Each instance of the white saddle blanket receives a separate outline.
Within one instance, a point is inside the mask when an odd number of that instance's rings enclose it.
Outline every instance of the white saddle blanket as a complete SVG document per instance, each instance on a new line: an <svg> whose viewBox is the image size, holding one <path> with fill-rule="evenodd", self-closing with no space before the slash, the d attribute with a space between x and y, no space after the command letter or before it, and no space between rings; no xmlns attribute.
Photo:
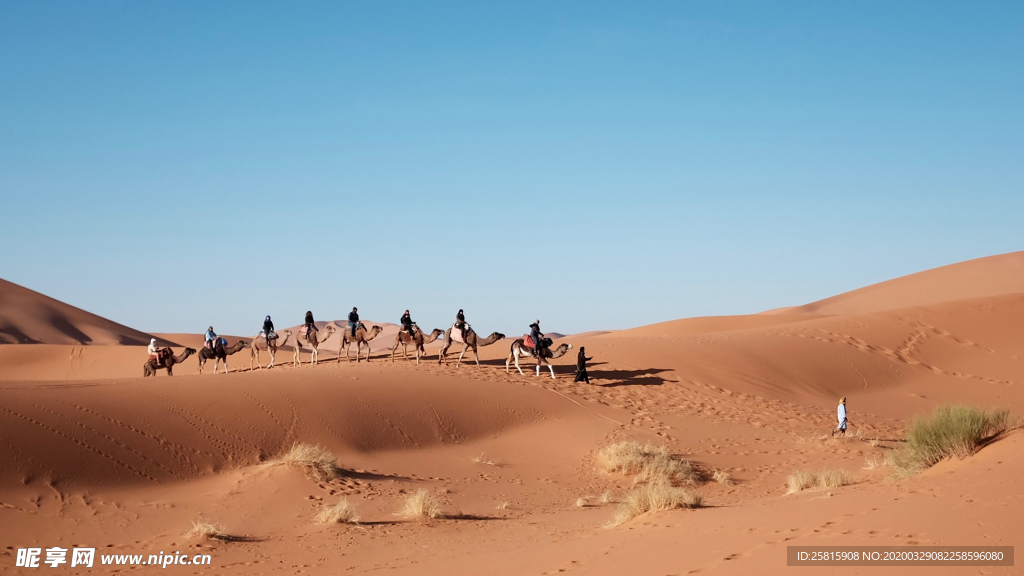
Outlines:
<svg viewBox="0 0 1024 576"><path fill-rule="evenodd" d="M453 342L464 343L463 333L453 324L451 331L451 339Z"/></svg>

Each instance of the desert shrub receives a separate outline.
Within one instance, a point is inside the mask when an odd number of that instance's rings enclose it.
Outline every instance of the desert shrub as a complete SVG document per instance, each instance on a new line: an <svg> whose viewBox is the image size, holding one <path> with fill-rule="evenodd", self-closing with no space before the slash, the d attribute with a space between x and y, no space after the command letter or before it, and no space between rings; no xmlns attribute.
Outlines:
<svg viewBox="0 0 1024 576"><path fill-rule="evenodd" d="M848 474L844 470L838 469L831 470L811 471L798 471L791 474L787 480L787 493L790 494L806 490L816 489L817 490L835 488L842 486L848 485L851 481Z"/></svg>
<svg viewBox="0 0 1024 576"><path fill-rule="evenodd" d="M397 513L406 518L436 519L444 517L439 501L425 489L419 489L405 499L402 509Z"/></svg>
<svg viewBox="0 0 1024 576"><path fill-rule="evenodd" d="M307 477L321 482L337 478L340 471L335 458L331 452L322 447L301 443L295 443L288 452L281 456L278 462L282 464L292 465L303 470Z"/></svg>
<svg viewBox="0 0 1024 576"><path fill-rule="evenodd" d="M720 484L728 485L732 485L733 481L731 477L728 472L721 470L716 470L712 477L714 481Z"/></svg>
<svg viewBox="0 0 1024 576"><path fill-rule="evenodd" d="M937 407L930 417L919 417L913 420L908 428L905 447L891 455L891 462L898 476L908 477L937 463L946 458L955 456L961 458L975 454L986 439L1002 432L1010 427L1009 411L1002 409L987 411L973 406L957 405L945 405Z"/></svg>
<svg viewBox="0 0 1024 576"><path fill-rule="evenodd" d="M226 540L228 537L219 527L212 523L200 520L192 523L192 528L185 533L185 537L192 538L218 540Z"/></svg>
<svg viewBox="0 0 1024 576"><path fill-rule="evenodd" d="M699 493L689 491L680 487L673 486L667 482L659 480L647 483L636 488L626 495L620 504L610 526L615 526L648 512L684 508L696 508L701 506L702 499Z"/></svg>
<svg viewBox="0 0 1024 576"><path fill-rule="evenodd" d="M316 516L316 520L322 524L344 523L357 524L359 521L359 517L356 513L354 507L347 499L343 499L333 505L322 507Z"/></svg>
<svg viewBox="0 0 1024 576"><path fill-rule="evenodd" d="M635 441L622 441L607 446L598 452L597 459L605 471L611 473L632 474L649 481L661 480L694 484L699 480L699 473L690 462L673 456L665 446L654 446L650 444L642 444Z"/></svg>

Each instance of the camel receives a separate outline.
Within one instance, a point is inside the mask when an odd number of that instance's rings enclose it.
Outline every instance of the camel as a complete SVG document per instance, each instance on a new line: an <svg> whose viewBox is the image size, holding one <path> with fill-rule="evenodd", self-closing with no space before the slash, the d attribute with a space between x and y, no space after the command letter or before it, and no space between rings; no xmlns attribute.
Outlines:
<svg viewBox="0 0 1024 576"><path fill-rule="evenodd" d="M227 360L227 356L231 355L248 346L244 340L240 340L233 345L229 347L224 346L224 340L220 339L220 345L216 346L213 350L204 347L198 352L199 366L199 373L202 374L205 363L209 359L215 359L214 375L216 373L221 361L223 361L225 366L225 374L229 372Z"/></svg>
<svg viewBox="0 0 1024 576"><path fill-rule="evenodd" d="M318 364L318 346L336 332L336 328L329 324L325 327L323 336L320 340L320 332L314 331L306 337L306 341L312 349L312 352L310 364ZM300 337L302 333L300 329L300 334L296 336L296 344L294 348L293 361L295 366L301 366L301 358L300 356L302 344Z"/></svg>
<svg viewBox="0 0 1024 576"><path fill-rule="evenodd" d="M253 370L253 360L258 368L263 369L260 363L260 352L264 349L268 350L270 357L270 362L267 368L273 368L275 361L276 351L285 345L288 339L293 333L289 330L285 330L280 333L285 335L283 339L275 338L268 343L262 333L253 338L250 347L251 352L250 365L250 370ZM261 347L258 343L258 339L263 337L264 343Z"/></svg>
<svg viewBox="0 0 1024 576"><path fill-rule="evenodd" d="M157 366L155 360L148 360L144 365L143 377L155 376L157 369L166 368L168 376L174 375L172 373L173 365L182 363L190 356L196 353L196 350L192 348L186 348L181 356L176 356L170 355L165 359L165 365Z"/></svg>
<svg viewBox="0 0 1024 576"><path fill-rule="evenodd" d="M353 336L350 330L346 328L342 333L342 339L339 351L338 361L340 364L340 353L341 349L345 349L347 361L351 362L350 353L350 344L354 341L357 345L357 362L360 362L361 346L366 343L367 348L367 355L366 359L369 363L370 355L370 346L369 341L376 337L382 330L382 326L376 325L369 331L360 323L356 331L355 336Z"/></svg>
<svg viewBox="0 0 1024 576"><path fill-rule="evenodd" d="M445 332L437 328L432 331L429 336L425 336L420 328L414 324L413 329L414 334L410 335L407 331L401 328L396 337L391 356L392 362L395 360L395 353L400 343L403 348L403 358L408 360L407 353L407 345L414 344L417 365L419 364L421 356L425 354L425 345L431 343Z"/></svg>
<svg viewBox="0 0 1024 576"><path fill-rule="evenodd" d="M462 340L464 347L457 361L457 368L461 365L461 361L467 351L471 349L474 353L476 361L476 365L480 367L478 351L478 346L486 346L505 338L503 334L495 332L483 340L480 339L472 328L466 325ZM447 366L447 351L453 342L452 337L454 326L445 331L444 344L439 353L439 364L443 363Z"/></svg>
<svg viewBox="0 0 1024 576"><path fill-rule="evenodd" d="M526 346L524 338L518 338L512 344L509 357L506 360L506 372L509 373L509 365L510 361L515 360L515 366L521 375L524 375L519 364L519 357L535 357L534 350ZM564 355L572 348L571 344L564 343L552 352L550 348L545 347L543 356L537 359L537 376L540 376L540 369L542 364L546 364L551 372L551 378L556 379L553 368L549 361L560 357ZM551 339L547 339L549 343Z"/></svg>

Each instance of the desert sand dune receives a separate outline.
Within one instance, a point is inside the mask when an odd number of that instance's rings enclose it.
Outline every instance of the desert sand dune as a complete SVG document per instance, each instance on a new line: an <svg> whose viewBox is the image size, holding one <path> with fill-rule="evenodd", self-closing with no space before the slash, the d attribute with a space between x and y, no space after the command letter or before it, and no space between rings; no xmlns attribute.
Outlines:
<svg viewBox="0 0 1024 576"><path fill-rule="evenodd" d="M924 271L868 286L808 304L769 311L763 314L807 314L826 315L866 313L968 299L1017 293L1024 293L1024 251L1020 251L976 259Z"/></svg>
<svg viewBox="0 0 1024 576"><path fill-rule="evenodd" d="M151 337L147 334L108 320L10 282L0 279L0 344L29 344L96 345L148 345Z"/></svg>
<svg viewBox="0 0 1024 576"><path fill-rule="evenodd" d="M574 572L588 574L784 574L786 545L1013 545L1024 536L1019 480L1024 471L1024 435L1013 431L966 460L946 461L910 479L895 480L885 458L901 446L907 420L948 401L1007 408L1024 415L1024 294L1012 289L1019 255L983 259L975 293L923 286L947 273L924 273L869 287L870 297L850 298L854 311L684 319L627 330L565 336L575 350L555 363L558 379L536 378L528 360L521 375L504 371L510 340L480 349L482 367L381 362L397 328L378 337L377 357L370 364L328 363L222 375L197 375L191 358L173 378L140 379L143 358L133 346L0 345L0 538L13 547L88 544L119 554L201 549L214 556L211 573L331 574L383 570L398 574L509 574ZM635 482L632 476L601 471L596 454L604 445L626 438L663 445L694 463L702 475L690 489L701 492L706 508L645 514L612 529L606 526ZM339 478L313 481L294 468L267 464L297 441L324 446L338 459ZM796 470L845 470L851 486L786 495L786 478ZM425 522L395 516L404 499L421 488L436 497L449 518ZM319 526L313 519L320 507L342 498L354 505L363 524ZM182 535L198 519L213 521L238 541L198 541ZM847 439L830 438L838 396L847 396L853 425ZM572 382L575 351L582 345L592 357L590 385ZM903 569L869 568L835 572L903 574ZM201 335L165 335L193 347ZM962 568L926 568L929 574L962 574ZM242 351L234 367L248 366L248 354ZM1011 567L987 569L994 574L1014 574ZM0 562L13 562L7 549Z"/></svg>

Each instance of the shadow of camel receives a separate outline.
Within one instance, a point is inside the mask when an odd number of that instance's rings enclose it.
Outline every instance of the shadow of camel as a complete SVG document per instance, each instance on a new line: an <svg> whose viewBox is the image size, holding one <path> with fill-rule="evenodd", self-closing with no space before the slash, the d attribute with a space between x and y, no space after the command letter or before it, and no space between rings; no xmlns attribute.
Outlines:
<svg viewBox="0 0 1024 576"><path fill-rule="evenodd" d="M661 386L664 382L675 381L659 376L660 374L673 371L669 369L652 368L633 370L593 370L588 368L588 374L592 380L610 380L612 382L595 384L604 387L631 386ZM594 364L598 366L602 364Z"/></svg>

